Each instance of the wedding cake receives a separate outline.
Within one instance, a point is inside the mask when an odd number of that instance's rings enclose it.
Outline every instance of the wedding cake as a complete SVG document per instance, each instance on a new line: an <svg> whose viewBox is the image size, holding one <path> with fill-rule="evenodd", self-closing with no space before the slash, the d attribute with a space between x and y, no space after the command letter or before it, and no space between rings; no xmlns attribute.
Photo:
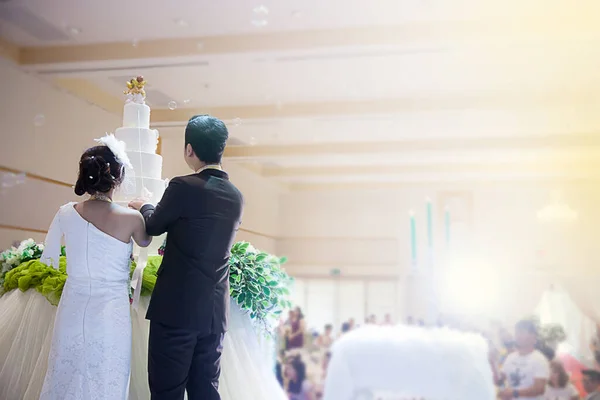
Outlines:
<svg viewBox="0 0 600 400"><path fill-rule="evenodd" d="M165 182L162 178L162 156L156 153L159 135L157 130L150 129L150 107L145 104L144 78L140 76L127 82L128 90L124 91L127 97L124 107L123 126L115 130L115 137L125 143L127 155L132 164L132 168L127 167L125 171L125 179L115 196L115 202L124 205L134 198L143 197L148 199L153 204L158 204L165 190Z"/></svg>
<svg viewBox="0 0 600 400"><path fill-rule="evenodd" d="M131 165L125 167L125 177L122 183L115 193L114 198L115 203L127 207L130 200L142 197L155 205L161 200L167 184L166 180L162 180L162 156L157 153L159 135L157 130L150 128L150 108L145 102L145 92L144 87L146 83L143 77L139 76L127 82L126 98L123 115L123 126L115 130L115 138L124 143L126 152ZM164 240L164 235L155 239L144 254L156 255ZM139 254L137 247L134 254Z"/></svg>

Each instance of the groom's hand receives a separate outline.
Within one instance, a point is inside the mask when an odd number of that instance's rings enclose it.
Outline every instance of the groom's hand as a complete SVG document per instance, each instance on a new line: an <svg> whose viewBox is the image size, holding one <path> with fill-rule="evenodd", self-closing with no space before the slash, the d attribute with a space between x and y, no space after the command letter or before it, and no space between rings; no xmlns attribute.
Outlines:
<svg viewBox="0 0 600 400"><path fill-rule="evenodd" d="M148 199L142 198L137 198L129 202L128 207L139 211L142 207L144 204L148 204L149 203Z"/></svg>

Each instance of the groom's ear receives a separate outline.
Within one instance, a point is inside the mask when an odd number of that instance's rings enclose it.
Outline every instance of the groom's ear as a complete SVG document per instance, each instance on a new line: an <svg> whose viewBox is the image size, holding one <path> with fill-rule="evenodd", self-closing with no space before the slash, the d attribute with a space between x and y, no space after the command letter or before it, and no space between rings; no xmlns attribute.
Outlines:
<svg viewBox="0 0 600 400"><path fill-rule="evenodd" d="M190 143L189 142L186 146L185 150L185 154L187 157L191 157L195 155L194 151Z"/></svg>

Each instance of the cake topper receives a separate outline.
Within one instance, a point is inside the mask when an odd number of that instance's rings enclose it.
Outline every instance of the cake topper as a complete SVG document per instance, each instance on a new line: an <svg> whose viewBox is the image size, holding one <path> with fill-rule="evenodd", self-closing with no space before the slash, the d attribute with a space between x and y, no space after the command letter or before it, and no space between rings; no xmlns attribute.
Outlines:
<svg viewBox="0 0 600 400"><path fill-rule="evenodd" d="M146 82L142 76L137 76L139 77L133 78L127 82L127 87L128 89L123 93L127 95L127 102L134 101L132 102L143 104L145 99L146 95L144 88Z"/></svg>

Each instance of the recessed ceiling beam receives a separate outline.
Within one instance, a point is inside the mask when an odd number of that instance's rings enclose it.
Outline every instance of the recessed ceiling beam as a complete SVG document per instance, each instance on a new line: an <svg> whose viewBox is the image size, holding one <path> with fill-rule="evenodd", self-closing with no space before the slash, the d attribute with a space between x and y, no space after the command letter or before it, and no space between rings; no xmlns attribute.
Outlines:
<svg viewBox="0 0 600 400"><path fill-rule="evenodd" d="M472 138L459 138L427 140L411 140L392 142L355 142L308 144L301 144L286 146L231 146L226 148L225 157L230 161L263 158L272 158L335 155L364 154L404 154L416 151L444 151L483 150L515 150L538 149L570 149L586 151L597 147L600 151L600 135L594 134L568 135L559 135L532 137L515 137L493 138L478 137Z"/></svg>
<svg viewBox="0 0 600 400"><path fill-rule="evenodd" d="M312 182L302 183L295 183L288 185L291 192L308 191L350 191L354 192L359 190L372 191L398 191L414 189L445 190L459 190L494 189L503 188L508 190L539 188L550 190L555 190L557 186L564 187L597 189L598 185L598 179L581 179L577 180L566 178L553 178L541 179L538 177L534 178L517 180L511 180L495 178L488 178L477 180L472 179L468 180L454 181L445 180L420 182L327 182L314 183Z"/></svg>
<svg viewBox="0 0 600 400"><path fill-rule="evenodd" d="M538 109L542 107L567 105L571 107L578 104L590 105L597 101L597 93L583 91L567 93L563 91L532 94L505 92L485 93L481 95L441 95L417 98L417 97L394 98L360 101L335 101L287 104L210 107L192 109L180 108L174 110L164 109L153 109L152 122L158 124L180 122L187 122L191 116L199 114L210 114L224 120L241 119L256 119L318 117L354 115L390 115L421 111L450 110L458 110L505 109L515 110Z"/></svg>
<svg viewBox="0 0 600 400"><path fill-rule="evenodd" d="M455 21L415 22L397 26L378 26L306 31L286 31L256 34L245 34L225 36L162 39L133 42L105 43L69 46L27 47L20 49L18 58L22 65L43 65L97 62L101 61L134 60L240 53L295 51L318 49L370 46L410 46L414 48L415 44L444 43L451 45L464 42L477 43L483 38L498 42L514 42L528 39L537 40L551 40L594 35L600 33L597 21L598 12L582 11L571 15L551 15L543 13L527 18L498 19L494 18L478 21ZM591 4L589 8L598 11L598 6Z"/></svg>
<svg viewBox="0 0 600 400"><path fill-rule="evenodd" d="M462 163L410 165L383 165L345 166L305 167L267 167L263 169L262 175L267 177L282 178L336 176L392 175L427 174L468 174L477 173L500 174L512 174L517 175L521 174L584 175L600 175L600 159L598 163L586 164L547 162L492 163Z"/></svg>

